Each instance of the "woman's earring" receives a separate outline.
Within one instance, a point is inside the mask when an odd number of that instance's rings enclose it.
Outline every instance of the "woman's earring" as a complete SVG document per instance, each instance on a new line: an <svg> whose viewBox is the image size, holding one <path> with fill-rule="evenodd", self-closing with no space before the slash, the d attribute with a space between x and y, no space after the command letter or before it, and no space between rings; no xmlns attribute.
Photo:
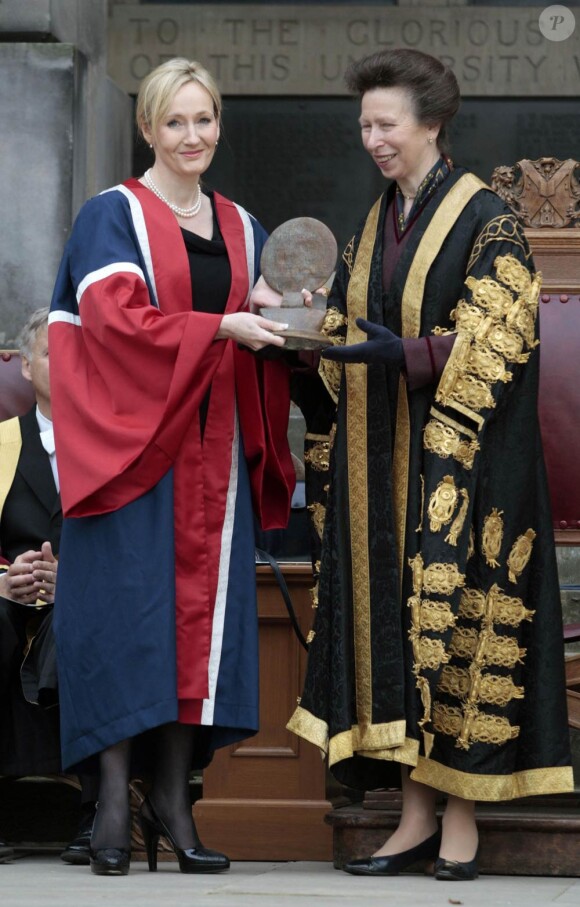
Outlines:
<svg viewBox="0 0 580 907"><path fill-rule="evenodd" d="M220 139L216 140L215 144L215 148L217 148L219 143L219 140Z"/></svg>
<svg viewBox="0 0 580 907"><path fill-rule="evenodd" d="M149 148L153 148L153 146L150 142L149 144Z"/></svg>

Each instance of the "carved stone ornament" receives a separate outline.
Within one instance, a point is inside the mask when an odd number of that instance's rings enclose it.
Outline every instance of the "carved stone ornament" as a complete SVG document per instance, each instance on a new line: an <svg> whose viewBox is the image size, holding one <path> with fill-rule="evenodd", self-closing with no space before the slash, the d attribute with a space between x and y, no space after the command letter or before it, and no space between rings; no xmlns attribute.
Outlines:
<svg viewBox="0 0 580 907"><path fill-rule="evenodd" d="M491 187L508 204L525 227L540 228L548 227L553 228L573 227L580 228L580 162L570 159L563 161L548 156L535 161L524 159L512 166L499 166L492 173Z"/></svg>
<svg viewBox="0 0 580 907"><path fill-rule="evenodd" d="M319 349L333 345L331 340L320 331L326 310L326 296L314 293L328 281L336 266L337 244L332 232L321 222L312 218L302 217L287 221L274 230L264 246L261 259L261 270L267 284L283 295L280 308L270 307L260 309L260 314L271 320L287 324L288 328L280 330L280 335L286 338L286 349ZM305 306L301 291L304 287L313 293L313 302L311 307Z"/></svg>

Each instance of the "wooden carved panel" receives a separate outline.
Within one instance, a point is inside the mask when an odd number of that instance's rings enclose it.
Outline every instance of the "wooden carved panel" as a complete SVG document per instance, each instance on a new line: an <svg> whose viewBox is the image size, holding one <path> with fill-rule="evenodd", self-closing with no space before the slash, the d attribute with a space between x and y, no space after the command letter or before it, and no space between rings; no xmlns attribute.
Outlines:
<svg viewBox="0 0 580 907"><path fill-rule="evenodd" d="M525 227L536 228L557 228L580 227L580 163L571 159L561 161L551 157L543 157L535 161L525 159L518 162L513 167L501 166L495 169L492 175L491 186L497 194L509 204Z"/></svg>

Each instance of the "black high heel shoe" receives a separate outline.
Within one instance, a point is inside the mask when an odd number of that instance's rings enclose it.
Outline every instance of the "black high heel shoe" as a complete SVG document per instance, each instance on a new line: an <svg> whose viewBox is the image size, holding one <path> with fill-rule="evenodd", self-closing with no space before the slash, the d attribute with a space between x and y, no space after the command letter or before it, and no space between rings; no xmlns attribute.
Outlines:
<svg viewBox="0 0 580 907"><path fill-rule="evenodd" d="M447 860L438 856L435 865L435 878L438 880L451 881L462 881L473 880L478 877L478 862L477 864L478 850L471 861L465 862Z"/></svg>
<svg viewBox="0 0 580 907"><path fill-rule="evenodd" d="M366 858L353 860L346 863L344 867L345 871L355 875L392 876L397 874L417 862L422 861L434 860L438 854L441 841L441 832L438 830L431 836L413 848L406 851L395 854L383 856L373 856Z"/></svg>
<svg viewBox="0 0 580 907"><path fill-rule="evenodd" d="M178 859L180 871L184 873L213 873L225 871L230 868L230 860L226 855L203 847L197 835L194 823L193 827L194 831L195 847L185 850L178 847L171 833L163 821L155 811L148 796L143 801L139 815L139 821L147 855L149 871L153 872L157 870L157 851L159 839L162 835L166 839L174 851ZM144 805L150 817L143 812Z"/></svg>
<svg viewBox="0 0 580 907"><path fill-rule="evenodd" d="M91 873L98 875L126 875L129 873L130 861L130 851L125 849L111 848L106 848L94 850L90 847L89 852Z"/></svg>

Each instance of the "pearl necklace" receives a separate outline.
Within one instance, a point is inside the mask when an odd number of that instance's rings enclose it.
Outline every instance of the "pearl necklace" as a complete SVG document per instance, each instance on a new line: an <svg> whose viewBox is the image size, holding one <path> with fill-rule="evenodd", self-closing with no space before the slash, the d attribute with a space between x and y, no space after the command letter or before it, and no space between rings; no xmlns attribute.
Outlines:
<svg viewBox="0 0 580 907"><path fill-rule="evenodd" d="M178 217L187 218L193 217L199 213L201 207L202 199L201 187L198 182L197 191L197 197L195 203L189 208L183 208L170 202L163 194L155 184L151 176L151 170L147 170L144 174L144 179L147 185L155 195L169 207Z"/></svg>

